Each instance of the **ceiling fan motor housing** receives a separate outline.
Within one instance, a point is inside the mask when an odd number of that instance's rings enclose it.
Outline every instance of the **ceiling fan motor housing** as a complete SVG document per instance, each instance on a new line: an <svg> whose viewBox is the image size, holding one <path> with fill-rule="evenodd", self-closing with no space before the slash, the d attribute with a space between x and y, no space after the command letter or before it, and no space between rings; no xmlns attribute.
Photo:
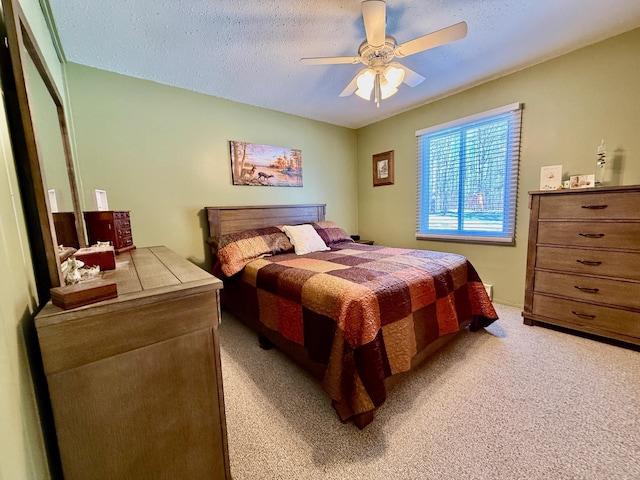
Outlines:
<svg viewBox="0 0 640 480"><path fill-rule="evenodd" d="M395 56L394 51L396 47L396 42L394 38L388 35L384 44L381 48L375 49L365 40L359 47L358 51L363 63L376 70L384 68Z"/></svg>

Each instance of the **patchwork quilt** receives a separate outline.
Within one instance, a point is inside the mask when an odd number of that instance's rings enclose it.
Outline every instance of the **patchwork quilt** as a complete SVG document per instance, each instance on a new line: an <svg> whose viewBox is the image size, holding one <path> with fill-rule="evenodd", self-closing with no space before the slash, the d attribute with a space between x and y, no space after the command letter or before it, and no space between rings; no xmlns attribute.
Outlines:
<svg viewBox="0 0 640 480"><path fill-rule="evenodd" d="M299 256L294 253L286 253L249 260L237 276L237 280L253 287L243 300L255 303L261 324L305 348L310 358L327 366L322 388L341 407L338 411L344 421L351 416L373 410L386 399L385 378L410 369L413 357L438 337L461 330L461 323L471 320L474 328L486 327L498 318L476 270L465 257L456 254L365 245L349 242L330 244L331 250Z"/></svg>

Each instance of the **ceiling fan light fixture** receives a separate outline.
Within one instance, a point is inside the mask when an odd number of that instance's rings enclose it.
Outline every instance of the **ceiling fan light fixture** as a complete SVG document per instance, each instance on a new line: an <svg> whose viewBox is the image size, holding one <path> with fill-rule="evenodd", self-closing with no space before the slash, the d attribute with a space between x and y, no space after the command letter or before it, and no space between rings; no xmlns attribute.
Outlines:
<svg viewBox="0 0 640 480"><path fill-rule="evenodd" d="M372 69L367 68L360 73L356 81L358 88L355 93L360 97L368 101L370 100L371 96L374 86L376 74Z"/></svg>
<svg viewBox="0 0 640 480"><path fill-rule="evenodd" d="M387 82L395 88L397 88L401 84L404 79L405 75L405 71L399 64L395 63L396 64L391 64L384 69L383 75Z"/></svg>
<svg viewBox="0 0 640 480"><path fill-rule="evenodd" d="M368 68L361 71L356 78L357 90L355 91L356 95L365 100L370 101L373 93L375 94L374 99L378 108L380 100L386 99L398 92L397 86L401 83L404 77L404 69L393 66L387 66L384 70L380 69Z"/></svg>
<svg viewBox="0 0 640 480"><path fill-rule="evenodd" d="M399 91L398 90L398 89L391 84L387 83L382 83L380 87L381 93L381 99L383 100L388 98L392 96Z"/></svg>
<svg viewBox="0 0 640 480"><path fill-rule="evenodd" d="M373 89L375 77L376 74L373 69L367 68L360 73L357 80L357 85L359 89L364 90L369 90Z"/></svg>
<svg viewBox="0 0 640 480"><path fill-rule="evenodd" d="M365 100L368 101L371 99L371 95L373 88L369 89L370 90L357 89L355 93L356 95Z"/></svg>

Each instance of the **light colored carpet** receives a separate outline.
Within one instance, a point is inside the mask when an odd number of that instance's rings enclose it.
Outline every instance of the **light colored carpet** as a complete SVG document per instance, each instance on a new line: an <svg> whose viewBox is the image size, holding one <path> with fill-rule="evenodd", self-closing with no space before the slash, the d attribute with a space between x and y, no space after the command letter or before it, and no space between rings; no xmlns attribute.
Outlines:
<svg viewBox="0 0 640 480"><path fill-rule="evenodd" d="M258 347L256 336L232 316L223 313L220 337L231 469L234 480L283 479L601 479L640 479L640 352L544 328L523 325L519 309L496 305L500 319L487 329L475 333L466 331L387 393L387 400L377 411L373 423L360 432L353 424L341 424L317 381L277 350L264 351Z"/></svg>

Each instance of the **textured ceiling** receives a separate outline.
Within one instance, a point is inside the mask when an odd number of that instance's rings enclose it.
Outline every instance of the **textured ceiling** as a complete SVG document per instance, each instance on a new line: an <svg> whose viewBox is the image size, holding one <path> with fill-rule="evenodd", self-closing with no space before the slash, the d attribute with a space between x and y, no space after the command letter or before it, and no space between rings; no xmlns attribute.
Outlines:
<svg viewBox="0 0 640 480"><path fill-rule="evenodd" d="M68 61L244 103L352 128L358 128L469 87L640 26L640 0L387 0L387 33L401 43L461 21L468 22L468 35L464 39L398 60L426 78L423 83L413 88L403 84L396 95L380 103L380 108L353 95L341 99L338 95L364 65L300 65L299 58L318 56L354 56L365 37L360 0L48 0L65 56Z"/></svg>

